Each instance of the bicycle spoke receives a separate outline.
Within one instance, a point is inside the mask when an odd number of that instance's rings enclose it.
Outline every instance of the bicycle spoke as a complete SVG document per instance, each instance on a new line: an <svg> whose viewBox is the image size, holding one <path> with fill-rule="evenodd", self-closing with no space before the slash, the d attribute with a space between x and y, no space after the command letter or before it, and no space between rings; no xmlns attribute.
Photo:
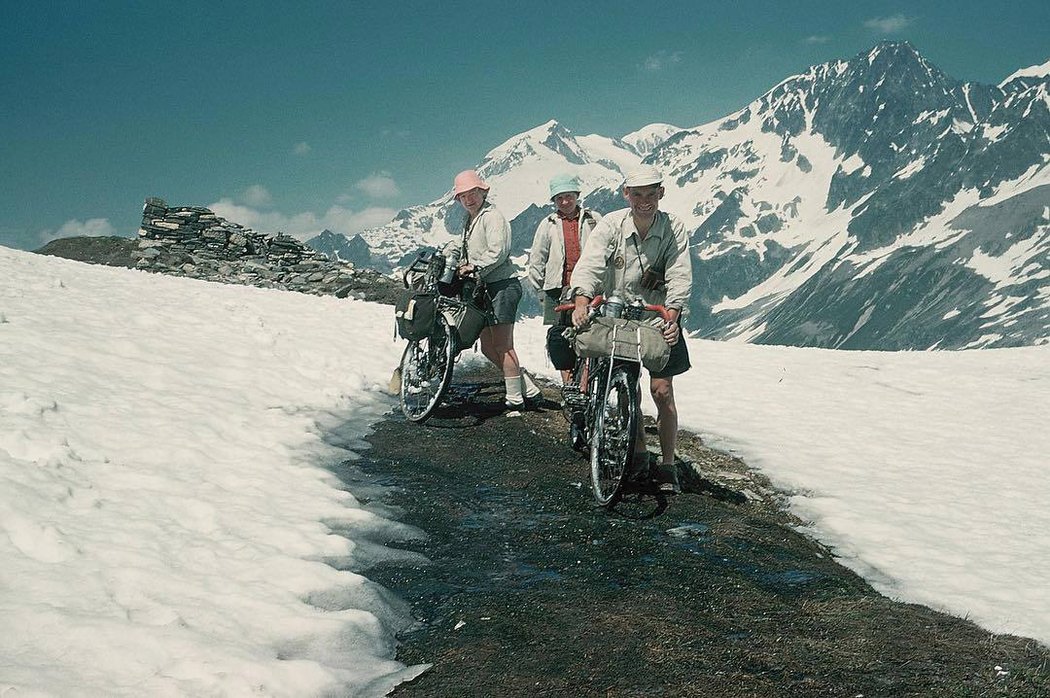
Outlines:
<svg viewBox="0 0 1050 698"><path fill-rule="evenodd" d="M410 421L421 422L430 416L441 400L450 383L455 355L450 326L442 319L437 322L434 332L430 337L409 343L402 358L401 406L405 415Z"/></svg>
<svg viewBox="0 0 1050 698"><path fill-rule="evenodd" d="M637 414L635 377L622 366L615 366L595 405L594 434L591 451L592 489L597 502L604 506L613 506L617 501L633 451ZM602 381L594 381L596 390Z"/></svg>

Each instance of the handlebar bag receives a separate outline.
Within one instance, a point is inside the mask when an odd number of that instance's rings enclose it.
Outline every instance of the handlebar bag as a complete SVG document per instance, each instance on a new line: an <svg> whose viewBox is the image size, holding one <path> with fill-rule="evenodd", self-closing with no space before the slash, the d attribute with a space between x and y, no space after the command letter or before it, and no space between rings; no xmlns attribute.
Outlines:
<svg viewBox="0 0 1050 698"><path fill-rule="evenodd" d="M671 347L664 338L660 329L643 321L597 316L588 324L576 330L574 341L574 346L579 356L590 358L609 357L642 363L649 371L660 371L665 367L670 357Z"/></svg>
<svg viewBox="0 0 1050 698"><path fill-rule="evenodd" d="M401 294L395 305L395 319L399 336L410 341L416 341L431 335L435 326L437 314L437 297L435 293L422 292L411 289L405 289Z"/></svg>

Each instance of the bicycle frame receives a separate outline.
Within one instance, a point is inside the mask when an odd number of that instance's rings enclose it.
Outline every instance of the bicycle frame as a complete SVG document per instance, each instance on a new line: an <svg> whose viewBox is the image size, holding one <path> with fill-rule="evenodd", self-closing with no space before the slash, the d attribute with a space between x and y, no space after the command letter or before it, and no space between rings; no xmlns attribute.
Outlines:
<svg viewBox="0 0 1050 698"><path fill-rule="evenodd" d="M639 381L641 369L640 362L611 355L607 357L578 358L574 373L583 408L583 422L589 443L592 493L598 505L612 508L622 496L622 488L630 474L630 467L638 435L640 415ZM626 305L616 297L607 301L600 295L590 302L589 318L595 316L606 303L617 315L625 308L637 316L642 309L657 312L666 320L670 318L664 307L638 302ZM571 305L563 305L555 308L560 311L575 308Z"/></svg>
<svg viewBox="0 0 1050 698"><path fill-rule="evenodd" d="M428 419L442 401L450 386L454 364L462 350L460 328L456 326L456 314L474 306L448 294L448 287L441 284L440 280L446 264L444 256L425 248L403 273L404 288L436 294L436 318L431 332L427 337L409 342L400 361L401 379L400 401L403 413L409 421L420 423Z"/></svg>

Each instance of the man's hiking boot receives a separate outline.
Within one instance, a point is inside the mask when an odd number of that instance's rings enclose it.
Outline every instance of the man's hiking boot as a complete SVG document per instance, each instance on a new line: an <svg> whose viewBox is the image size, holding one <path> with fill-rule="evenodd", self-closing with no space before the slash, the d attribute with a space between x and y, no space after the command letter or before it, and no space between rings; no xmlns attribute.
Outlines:
<svg viewBox="0 0 1050 698"><path fill-rule="evenodd" d="M676 464L662 464L653 469L652 481L660 492L666 494L679 494L681 490L678 480Z"/></svg>
<svg viewBox="0 0 1050 698"><path fill-rule="evenodd" d="M524 398L521 402L505 399L504 403L505 407L508 411L533 411L538 410L542 407L543 401L542 396L538 398Z"/></svg>

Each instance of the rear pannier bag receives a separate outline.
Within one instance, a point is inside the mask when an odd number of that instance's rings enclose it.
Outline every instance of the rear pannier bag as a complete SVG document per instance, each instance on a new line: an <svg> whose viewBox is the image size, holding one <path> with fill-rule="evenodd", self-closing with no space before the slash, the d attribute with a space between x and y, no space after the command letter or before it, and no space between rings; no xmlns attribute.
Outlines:
<svg viewBox="0 0 1050 698"><path fill-rule="evenodd" d="M458 346L462 349L472 346L478 339L482 331L487 324L487 314L470 303L466 303L445 313L447 318L456 331Z"/></svg>
<svg viewBox="0 0 1050 698"><path fill-rule="evenodd" d="M426 293L406 288L402 293L395 305L395 319L399 336L410 341L416 341L429 336L435 327L437 312L437 296L433 293Z"/></svg>

